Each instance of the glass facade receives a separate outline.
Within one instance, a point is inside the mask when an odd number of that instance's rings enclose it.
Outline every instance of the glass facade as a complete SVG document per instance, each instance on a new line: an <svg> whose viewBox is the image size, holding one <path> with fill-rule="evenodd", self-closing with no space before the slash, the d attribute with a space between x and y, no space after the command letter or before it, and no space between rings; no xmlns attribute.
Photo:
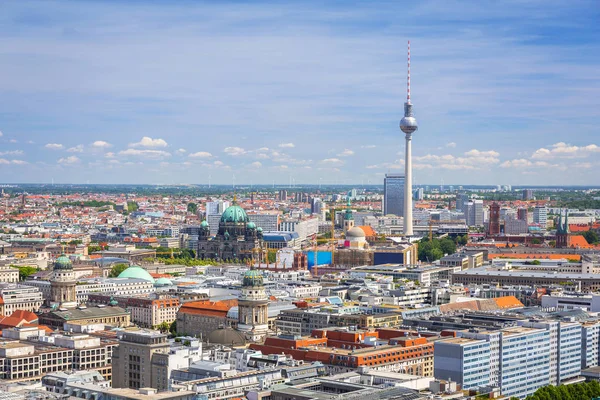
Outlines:
<svg viewBox="0 0 600 400"><path fill-rule="evenodd" d="M405 179L404 175L396 174L386 174L384 181L384 215L392 214L398 216L404 216L404 191Z"/></svg>

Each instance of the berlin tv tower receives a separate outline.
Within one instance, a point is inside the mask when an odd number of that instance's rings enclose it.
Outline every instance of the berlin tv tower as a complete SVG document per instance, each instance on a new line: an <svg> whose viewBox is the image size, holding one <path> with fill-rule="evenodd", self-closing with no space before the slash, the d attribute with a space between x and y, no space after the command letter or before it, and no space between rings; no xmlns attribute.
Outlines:
<svg viewBox="0 0 600 400"><path fill-rule="evenodd" d="M404 198L404 234L407 238L413 235L412 200L412 162L411 145L412 133L418 129L417 122L413 115L412 106L410 98L410 41L408 41L408 64L407 87L407 100L404 106L404 116L400 122L400 128L405 134L406 143L405 154L405 175Z"/></svg>

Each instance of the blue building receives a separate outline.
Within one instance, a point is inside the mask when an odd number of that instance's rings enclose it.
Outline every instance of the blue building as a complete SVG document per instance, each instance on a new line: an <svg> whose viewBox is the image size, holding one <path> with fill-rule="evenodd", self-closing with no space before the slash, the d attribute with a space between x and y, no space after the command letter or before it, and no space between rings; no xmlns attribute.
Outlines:
<svg viewBox="0 0 600 400"><path fill-rule="evenodd" d="M476 389L490 386L490 343L484 340L471 339L458 337L436 342L434 346L434 376L439 379L451 380L459 383L464 390Z"/></svg>
<svg viewBox="0 0 600 400"><path fill-rule="evenodd" d="M550 338L549 330L523 327L513 327L502 330L502 337L500 345L500 386L503 396L523 398L540 388L549 384Z"/></svg>

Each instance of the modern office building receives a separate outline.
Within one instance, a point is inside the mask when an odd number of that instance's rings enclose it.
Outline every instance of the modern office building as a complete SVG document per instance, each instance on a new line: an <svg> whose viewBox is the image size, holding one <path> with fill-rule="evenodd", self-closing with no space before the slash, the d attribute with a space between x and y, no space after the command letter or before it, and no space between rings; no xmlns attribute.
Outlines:
<svg viewBox="0 0 600 400"><path fill-rule="evenodd" d="M451 380L460 384L463 390L477 389L480 387L486 387L490 385L490 342L482 339L473 339L460 337L449 339L436 342L434 348L434 376L445 379Z"/></svg>
<svg viewBox="0 0 600 400"><path fill-rule="evenodd" d="M503 396L523 398L540 388L549 384L550 366L550 334L548 330L523 327L519 326L506 329L502 332L500 351L500 386Z"/></svg>
<svg viewBox="0 0 600 400"><path fill-rule="evenodd" d="M543 228L545 228L547 224L547 217L548 211L547 207L543 206L536 206L533 213L533 223L538 224Z"/></svg>
<svg viewBox="0 0 600 400"><path fill-rule="evenodd" d="M404 195L405 177L401 174L386 174L384 181L384 215L392 214L398 216L404 216Z"/></svg>
<svg viewBox="0 0 600 400"><path fill-rule="evenodd" d="M465 207L464 213L466 222L468 226L483 226L484 221L484 217L483 200L472 200L467 203Z"/></svg>
<svg viewBox="0 0 600 400"><path fill-rule="evenodd" d="M230 205L228 201L218 200L220 201L216 201L208 202L206 204L206 216L213 215L218 215L220 216L229 206Z"/></svg>
<svg viewBox="0 0 600 400"><path fill-rule="evenodd" d="M456 197L456 210L465 212L465 208L468 203L470 199L469 195L465 193L458 193Z"/></svg>

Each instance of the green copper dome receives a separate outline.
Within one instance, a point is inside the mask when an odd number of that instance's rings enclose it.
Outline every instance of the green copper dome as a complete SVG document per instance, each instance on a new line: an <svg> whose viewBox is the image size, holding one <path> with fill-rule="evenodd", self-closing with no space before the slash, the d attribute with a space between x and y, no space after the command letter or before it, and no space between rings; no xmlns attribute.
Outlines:
<svg viewBox="0 0 600 400"><path fill-rule="evenodd" d="M246 212L240 207L236 205L232 205L225 210L222 215L220 221L222 222L245 223L249 221Z"/></svg>
<svg viewBox="0 0 600 400"><path fill-rule="evenodd" d="M200 225L203 228L209 227L209 225L207 221L205 220L203 220Z"/></svg>
<svg viewBox="0 0 600 400"><path fill-rule="evenodd" d="M64 254L63 254L55 260L54 265L54 269L57 270L65 270L72 269L72 263L70 259Z"/></svg>
<svg viewBox="0 0 600 400"><path fill-rule="evenodd" d="M250 229L255 229L256 227L255 223L254 222L250 222L247 224L247 228Z"/></svg>
<svg viewBox="0 0 600 400"><path fill-rule="evenodd" d="M144 269L138 266L133 265L129 267L119 274L118 278L129 278L142 279L154 283L155 281L149 273Z"/></svg>
<svg viewBox="0 0 600 400"><path fill-rule="evenodd" d="M172 281L167 278L161 277L156 280L154 284L155 287L165 286L169 286L173 285Z"/></svg>
<svg viewBox="0 0 600 400"><path fill-rule="evenodd" d="M243 280L243 286L246 287L252 287L263 286L263 277L260 271L256 270L250 270L245 273Z"/></svg>

